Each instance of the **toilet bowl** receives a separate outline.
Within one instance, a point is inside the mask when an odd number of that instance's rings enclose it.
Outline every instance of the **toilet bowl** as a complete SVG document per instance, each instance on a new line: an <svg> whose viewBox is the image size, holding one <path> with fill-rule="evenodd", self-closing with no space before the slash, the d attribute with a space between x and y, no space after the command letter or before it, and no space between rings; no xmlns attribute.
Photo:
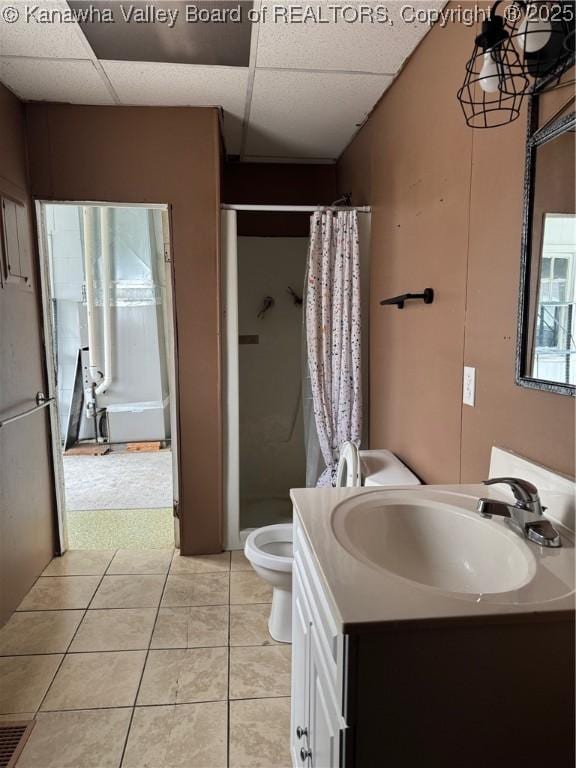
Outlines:
<svg viewBox="0 0 576 768"><path fill-rule="evenodd" d="M270 634L275 641L290 643L292 635L292 607L291 603L292 585L293 541L293 529L292 524L277 524L256 529L250 533L245 543L245 555L258 575L273 587L273 594L271 611L268 624Z"/></svg>

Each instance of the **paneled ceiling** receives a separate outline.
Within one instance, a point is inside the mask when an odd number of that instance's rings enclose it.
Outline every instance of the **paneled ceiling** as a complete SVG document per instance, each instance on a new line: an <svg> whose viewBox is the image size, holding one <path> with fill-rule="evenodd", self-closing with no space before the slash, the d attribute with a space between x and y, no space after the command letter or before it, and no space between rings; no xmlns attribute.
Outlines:
<svg viewBox="0 0 576 768"><path fill-rule="evenodd" d="M331 161L338 157L430 27L426 24L401 19L401 8L408 4L389 0L387 22L376 21L384 2L265 0L250 2L184 2L168 0L129 2L66 0L0 0L0 80L23 100L116 105L185 106L221 106L227 152L247 161ZM411 4L420 11L442 8L445 0L423 0ZM188 12L211 21L189 20Z"/></svg>

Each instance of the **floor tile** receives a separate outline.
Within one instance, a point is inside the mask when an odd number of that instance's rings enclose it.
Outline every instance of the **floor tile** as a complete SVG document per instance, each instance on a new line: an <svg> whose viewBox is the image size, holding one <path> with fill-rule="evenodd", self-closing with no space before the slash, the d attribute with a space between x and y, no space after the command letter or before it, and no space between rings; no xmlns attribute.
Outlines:
<svg viewBox="0 0 576 768"><path fill-rule="evenodd" d="M114 550L96 550L92 551L80 550L69 550L60 557L55 557L46 568L42 575L45 576L67 576L90 575L103 575L114 555Z"/></svg>
<svg viewBox="0 0 576 768"><path fill-rule="evenodd" d="M166 574L170 566L173 553L173 549L164 549L140 551L134 550L120 549L115 555L107 571L108 574Z"/></svg>
<svg viewBox="0 0 576 768"><path fill-rule="evenodd" d="M122 768L227 768L227 706L226 702L207 703L137 708L135 711Z"/></svg>
<svg viewBox="0 0 576 768"><path fill-rule="evenodd" d="M68 576L66 577L43 577L39 578L16 610L21 611L48 610L79 609L87 607L100 581L100 576Z"/></svg>
<svg viewBox="0 0 576 768"><path fill-rule="evenodd" d="M18 762L18 768L118 768L130 722L131 710L126 708L85 711L38 713L36 724L21 756Z"/></svg>
<svg viewBox="0 0 576 768"><path fill-rule="evenodd" d="M193 703L192 702L225 700L227 696L228 666L228 650L224 648L203 648L180 650L154 650L149 653L137 701L137 705Z"/></svg>
<svg viewBox="0 0 576 768"><path fill-rule="evenodd" d="M151 648L159 649L222 646L228 646L228 606L201 606L193 607L161 608L158 615L152 638Z"/></svg>
<svg viewBox="0 0 576 768"><path fill-rule="evenodd" d="M156 608L137 608L133 609L113 609L91 610L87 611L70 648L70 652L122 651L127 650L139 650L148 648L156 615Z"/></svg>
<svg viewBox="0 0 576 768"><path fill-rule="evenodd" d="M108 575L103 578L90 607L94 609L99 608L126 608L157 607L161 598L165 577L161 575L140 575L136 576Z"/></svg>
<svg viewBox="0 0 576 768"><path fill-rule="evenodd" d="M178 575L183 574L201 573L222 572L228 572L230 569L230 552L224 552L212 555L190 556L182 556L177 549L171 563L170 573Z"/></svg>
<svg viewBox="0 0 576 768"><path fill-rule="evenodd" d="M0 713L21 713L37 711L51 683L63 657L59 655L40 655L36 656L21 656L0 658Z"/></svg>
<svg viewBox="0 0 576 768"><path fill-rule="evenodd" d="M230 646L237 646L279 645L270 635L268 629L268 621L272 604L254 604L252 605L231 605L230 610Z"/></svg>
<svg viewBox="0 0 576 768"><path fill-rule="evenodd" d="M230 649L230 699L234 699L289 696L291 685L291 646L280 646L246 647L235 647Z"/></svg>
<svg viewBox="0 0 576 768"><path fill-rule="evenodd" d="M290 698L270 698L264 699L236 701L230 702L230 768L290 768L291 762L289 749L290 721Z"/></svg>
<svg viewBox="0 0 576 768"><path fill-rule="evenodd" d="M272 599L272 587L253 571L251 572L232 572L230 580L230 603L235 604L270 603Z"/></svg>
<svg viewBox="0 0 576 768"><path fill-rule="evenodd" d="M211 605L222 605L228 603L229 595L229 573L213 573L211 574L187 575L169 575L167 581L162 602L162 607L167 607Z"/></svg>
<svg viewBox="0 0 576 768"><path fill-rule="evenodd" d="M249 560L245 556L243 550L235 550L231 552L231 571L247 571L254 572Z"/></svg>
<svg viewBox="0 0 576 768"><path fill-rule="evenodd" d="M146 655L146 651L126 651L122 652L67 654L41 707L42 711L46 711L131 706L134 702Z"/></svg>
<svg viewBox="0 0 576 768"><path fill-rule="evenodd" d="M84 611L67 610L69 611L49 611L15 612L0 631L0 656L5 656L27 654L39 654L64 653L67 649L82 618Z"/></svg>

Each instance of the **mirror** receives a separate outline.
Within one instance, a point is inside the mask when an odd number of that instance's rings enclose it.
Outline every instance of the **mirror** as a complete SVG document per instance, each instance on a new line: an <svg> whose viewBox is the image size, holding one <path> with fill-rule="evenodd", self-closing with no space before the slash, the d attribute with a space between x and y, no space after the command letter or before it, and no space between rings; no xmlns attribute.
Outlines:
<svg viewBox="0 0 576 768"><path fill-rule="evenodd" d="M574 178L576 112L560 114L538 129L538 97L533 97L529 120L532 127L527 143L525 190L516 381L519 385L574 396L576 392L576 216Z"/></svg>

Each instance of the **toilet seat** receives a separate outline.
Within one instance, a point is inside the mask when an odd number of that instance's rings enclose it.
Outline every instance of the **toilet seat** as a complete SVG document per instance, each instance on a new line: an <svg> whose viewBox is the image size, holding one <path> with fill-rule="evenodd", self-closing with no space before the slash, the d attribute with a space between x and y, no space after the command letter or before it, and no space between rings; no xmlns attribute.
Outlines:
<svg viewBox="0 0 576 768"><path fill-rule="evenodd" d="M353 441L345 441L340 448L340 456L337 468L336 487L360 487L362 484L359 449Z"/></svg>
<svg viewBox="0 0 576 768"><path fill-rule="evenodd" d="M247 558L256 565L272 570L291 573L293 560L292 552L293 540L293 529L292 524L277 524L260 528L251 532L246 540L245 547L245 553Z"/></svg>

